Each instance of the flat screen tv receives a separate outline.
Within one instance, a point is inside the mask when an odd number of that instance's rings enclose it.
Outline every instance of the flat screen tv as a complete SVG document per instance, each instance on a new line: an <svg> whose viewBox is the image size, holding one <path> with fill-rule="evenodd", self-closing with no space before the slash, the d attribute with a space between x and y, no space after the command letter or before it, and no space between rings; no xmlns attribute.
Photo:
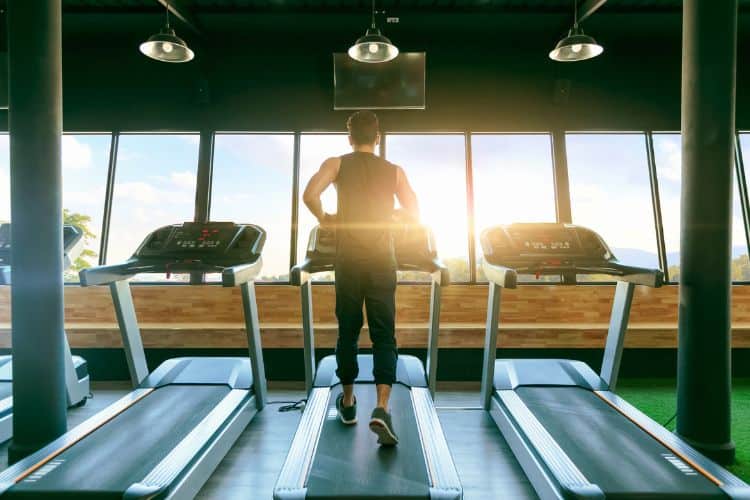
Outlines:
<svg viewBox="0 0 750 500"><path fill-rule="evenodd" d="M423 51L412 53L402 53L392 61L385 63L361 63L352 59L345 53L334 53L334 110L369 109L425 109L425 65L426 55Z"/></svg>

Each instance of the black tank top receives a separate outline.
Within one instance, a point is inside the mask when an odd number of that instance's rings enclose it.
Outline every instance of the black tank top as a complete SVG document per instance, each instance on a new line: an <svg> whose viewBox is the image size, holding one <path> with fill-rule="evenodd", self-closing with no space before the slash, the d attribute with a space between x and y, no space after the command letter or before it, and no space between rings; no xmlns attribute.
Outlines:
<svg viewBox="0 0 750 500"><path fill-rule="evenodd" d="M361 152L354 152L340 157L341 163L336 181L337 197L337 262L348 263L366 263L370 265L395 266L395 259L390 226L393 220L394 202L397 174L397 166L371 153Z"/></svg>

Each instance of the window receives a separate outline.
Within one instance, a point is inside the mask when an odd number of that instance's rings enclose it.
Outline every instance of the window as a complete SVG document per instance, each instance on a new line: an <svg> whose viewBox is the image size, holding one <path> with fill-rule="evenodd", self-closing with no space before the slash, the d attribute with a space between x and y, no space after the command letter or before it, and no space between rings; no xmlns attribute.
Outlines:
<svg viewBox="0 0 750 500"><path fill-rule="evenodd" d="M387 159L401 166L405 171L410 182L418 197L422 221L433 229L439 254L444 262L450 269L452 282L465 282L469 280L468 253L468 236L465 164L465 140L463 135L453 134L432 134L426 135L394 134L387 137L386 150Z"/></svg>
<svg viewBox="0 0 750 500"><path fill-rule="evenodd" d="M681 143L680 134L676 133L653 134L654 159L657 174L662 222L669 279L673 281L679 281L680 231L681 183Z"/></svg>
<svg viewBox="0 0 750 500"><path fill-rule="evenodd" d="M10 168L9 137L8 133L0 134L0 223L10 221L10 208L11 204L10 195Z"/></svg>
<svg viewBox="0 0 750 500"><path fill-rule="evenodd" d="M122 134L119 140L107 257L107 263L122 262L131 256L149 232L163 226L193 220L199 143L199 134ZM152 281L164 281L168 279L163 275L145 275L141 279ZM185 276L172 276L173 281L186 281Z"/></svg>
<svg viewBox="0 0 750 500"><path fill-rule="evenodd" d="M260 281L288 281L291 231L291 209L294 151L294 136L290 134L217 134L215 138L211 208L211 220L257 224L266 230L267 237L263 253L263 268Z"/></svg>
<svg viewBox="0 0 750 500"><path fill-rule="evenodd" d="M471 138L472 154L475 227L476 231L477 273L477 281L485 281L481 265L482 255L480 237L483 230L494 225L522 222L556 222L556 217L551 136L547 134L473 134ZM555 277L545 277L553 281Z"/></svg>
<svg viewBox="0 0 750 500"><path fill-rule="evenodd" d="M681 148L681 139L679 133L653 133L654 155L658 182L669 279L673 282L679 282L680 250ZM732 279L736 281L741 280L750 280L750 272L747 261L747 248L744 231L743 219L738 189L733 188L732 252L733 263L732 270Z"/></svg>
<svg viewBox="0 0 750 500"><path fill-rule="evenodd" d="M79 227L84 233L84 251L65 274L66 281L78 282L78 270L98 264L100 247L100 235L102 224L107 176L111 143L111 134L65 134L62 138L62 168L64 221Z"/></svg>
<svg viewBox="0 0 750 500"><path fill-rule="evenodd" d="M302 197L305 188L311 177L316 173L323 162L329 157L340 156L351 152L351 147L348 141L348 136L344 134L303 134L300 139L299 209L297 249L297 262L303 262L310 234L317 221L304 204ZM334 186L330 186L323 194L322 198L324 211L328 213L336 213L337 200ZM328 281L333 280L333 274L320 273L313 276L313 280Z"/></svg>
<svg viewBox="0 0 750 500"><path fill-rule="evenodd" d="M601 235L621 262L629 265L655 268L659 267L645 138L643 134L604 134L568 134L566 138L573 223L592 229ZM590 275L589 279L599 279Z"/></svg>

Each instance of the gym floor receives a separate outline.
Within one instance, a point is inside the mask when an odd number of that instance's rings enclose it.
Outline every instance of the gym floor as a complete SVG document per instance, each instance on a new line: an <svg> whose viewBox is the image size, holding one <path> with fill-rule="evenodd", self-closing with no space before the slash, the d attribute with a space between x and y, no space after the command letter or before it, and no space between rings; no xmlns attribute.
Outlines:
<svg viewBox="0 0 750 500"><path fill-rule="evenodd" d="M490 417L477 408L479 386L473 383L449 383L440 387L436 401L439 416L464 488L464 500L486 500L501 491L507 499L532 499L537 497ZM269 387L269 406L254 419L199 494L198 499L221 499L272 498L272 491L300 418L300 411L278 412L283 402L297 401L305 397L300 384L284 384L270 382ZM618 393L662 424L667 422L675 413L675 381L668 379L631 379L621 381ZM750 379L741 379L733 381L733 438L737 446L737 463L729 469L746 481L750 480ZM130 389L127 382L95 382L93 386L94 396L83 408L69 410L69 427L75 426L124 395ZM0 457L5 460L5 444L0 450ZM674 429L673 421L667 428ZM369 410L361 408L362 415Z"/></svg>

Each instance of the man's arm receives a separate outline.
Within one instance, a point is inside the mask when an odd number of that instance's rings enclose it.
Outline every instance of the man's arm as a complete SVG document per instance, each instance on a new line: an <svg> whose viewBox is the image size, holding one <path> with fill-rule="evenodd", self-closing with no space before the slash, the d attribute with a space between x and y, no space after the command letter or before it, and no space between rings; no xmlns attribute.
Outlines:
<svg viewBox="0 0 750 500"><path fill-rule="evenodd" d="M309 181L305 189L303 196L304 203L321 224L323 223L326 215L323 210L321 198L322 193L334 182L338 174L340 165L340 158L329 158L323 162L319 170L312 177Z"/></svg>
<svg viewBox="0 0 750 500"><path fill-rule="evenodd" d="M396 189L396 196L402 208L402 212L406 214L410 222L418 222L419 218L419 208L417 198L415 193L410 185L406 175L402 168L398 166L397 170Z"/></svg>

